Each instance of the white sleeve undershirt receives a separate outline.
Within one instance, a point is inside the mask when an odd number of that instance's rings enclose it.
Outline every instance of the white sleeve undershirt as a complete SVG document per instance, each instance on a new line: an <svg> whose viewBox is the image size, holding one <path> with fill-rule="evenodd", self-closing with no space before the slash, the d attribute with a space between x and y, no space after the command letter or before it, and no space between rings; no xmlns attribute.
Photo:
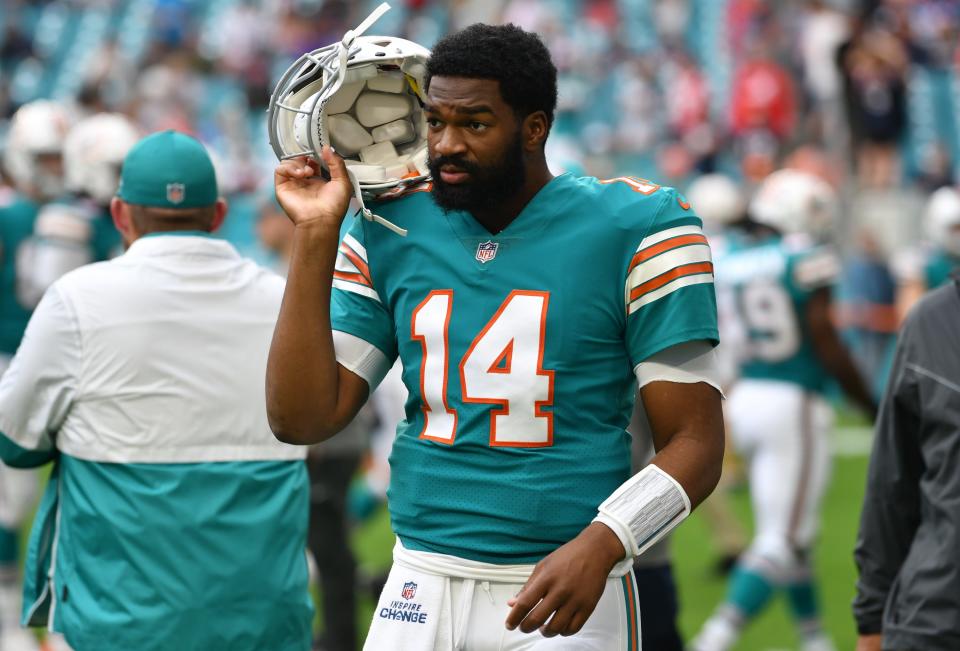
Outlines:
<svg viewBox="0 0 960 651"><path fill-rule="evenodd" d="M704 382L721 392L723 374L715 348L706 340L695 340L674 345L655 354L638 364L633 370L640 388L653 381L664 381L682 383L693 383Z"/></svg>

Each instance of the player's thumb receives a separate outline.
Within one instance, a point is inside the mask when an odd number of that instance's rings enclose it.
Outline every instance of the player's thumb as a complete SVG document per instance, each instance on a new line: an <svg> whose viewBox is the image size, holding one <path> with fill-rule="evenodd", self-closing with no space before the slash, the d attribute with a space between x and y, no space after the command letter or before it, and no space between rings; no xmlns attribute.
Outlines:
<svg viewBox="0 0 960 651"><path fill-rule="evenodd" d="M328 145L323 147L322 152L323 159L330 173L331 181L349 188L352 187L346 166L342 158L335 152L331 146Z"/></svg>

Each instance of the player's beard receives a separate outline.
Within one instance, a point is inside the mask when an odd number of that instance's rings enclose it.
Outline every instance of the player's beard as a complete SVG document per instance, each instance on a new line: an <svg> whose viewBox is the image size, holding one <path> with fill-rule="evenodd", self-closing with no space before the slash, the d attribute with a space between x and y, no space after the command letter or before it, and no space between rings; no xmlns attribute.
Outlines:
<svg viewBox="0 0 960 651"><path fill-rule="evenodd" d="M433 180L432 197L436 204L446 212L454 211L483 212L492 209L500 202L516 193L525 184L525 169L521 139L519 131L504 151L500 160L489 166L483 167L459 157L440 156L430 160L428 164ZM469 178L466 182L454 185L444 183L440 174L440 168L445 165L451 165L470 174Z"/></svg>

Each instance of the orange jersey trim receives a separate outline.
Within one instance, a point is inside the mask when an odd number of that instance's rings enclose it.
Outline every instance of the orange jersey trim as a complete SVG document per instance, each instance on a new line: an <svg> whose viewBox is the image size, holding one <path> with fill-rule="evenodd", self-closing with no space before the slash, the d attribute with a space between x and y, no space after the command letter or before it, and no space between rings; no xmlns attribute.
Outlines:
<svg viewBox="0 0 960 651"><path fill-rule="evenodd" d="M368 265L363 260L357 253L350 248L348 244L342 242L339 249L342 254L355 266L369 283L372 284L372 279Z"/></svg>
<svg viewBox="0 0 960 651"><path fill-rule="evenodd" d="M336 271L335 270L333 275L335 279L351 282L368 287L372 289L372 285L369 280L362 275L358 274Z"/></svg>
<svg viewBox="0 0 960 651"><path fill-rule="evenodd" d="M645 248L634 255L629 266L628 273L641 263L655 256L670 250L693 244L708 244L707 238L703 235L698 234L696 235L684 235L673 237Z"/></svg>
<svg viewBox="0 0 960 651"><path fill-rule="evenodd" d="M679 278L691 275L713 272L713 264L709 262L705 263L698 263L678 266L665 273L638 286L631 291L630 296L630 303L641 297L666 285L670 282Z"/></svg>

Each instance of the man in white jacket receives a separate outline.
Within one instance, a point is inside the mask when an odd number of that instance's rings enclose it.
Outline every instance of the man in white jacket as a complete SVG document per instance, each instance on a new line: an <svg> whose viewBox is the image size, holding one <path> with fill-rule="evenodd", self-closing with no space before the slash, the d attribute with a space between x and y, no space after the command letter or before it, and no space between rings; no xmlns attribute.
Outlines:
<svg viewBox="0 0 960 651"><path fill-rule="evenodd" d="M209 236L224 219L227 204L219 198L214 169L202 144L187 136L167 130L144 138L127 155L111 215L129 250L116 260L80 267L50 286L28 325L24 340L0 384L0 459L15 467L55 463L34 527L26 572L23 622L63 633L74 650L309 649L312 613L304 552L307 524L308 488L303 449L276 442L268 427L263 398L263 372L284 285L282 278L240 257L230 244Z"/></svg>

